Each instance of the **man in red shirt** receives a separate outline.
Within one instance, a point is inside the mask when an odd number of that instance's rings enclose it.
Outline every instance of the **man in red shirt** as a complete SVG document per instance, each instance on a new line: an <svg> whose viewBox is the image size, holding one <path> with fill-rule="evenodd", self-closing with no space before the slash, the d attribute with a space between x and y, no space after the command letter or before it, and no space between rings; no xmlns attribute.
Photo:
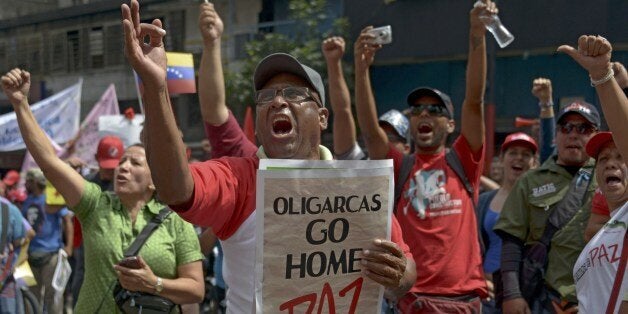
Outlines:
<svg viewBox="0 0 628 314"><path fill-rule="evenodd" d="M475 192L472 198L466 191L463 183L445 159L447 138L455 129L454 110L450 97L436 89L428 87L417 88L408 95L407 100L411 110L410 133L415 145L414 164L406 182L395 182L403 185L402 194L395 209L405 240L411 248L417 268L417 279L410 291L398 304L403 313L427 312L468 313L480 313L481 299L487 296L487 286L483 277L481 253L473 202L477 199L484 158L484 127L483 104L486 76L485 26L480 19L480 14L492 14L497 11L491 0L474 7L470 12L470 28L468 62L466 76L466 92L461 111L461 133L450 148L458 155L467 178L473 186ZM403 154L392 148L384 131L377 122L377 111L371 88L369 72L375 53L382 46L372 44L373 35L369 34L370 27L366 27L361 33L355 45L356 105L358 119L371 159L394 159L396 177L402 165Z"/></svg>
<svg viewBox="0 0 628 314"><path fill-rule="evenodd" d="M286 54L273 54L261 61L255 72L254 82L257 116L256 133L262 145L254 157L224 158L188 165L183 143L171 108L166 81L166 57L163 42L164 31L160 20L155 20L150 24L140 23L139 6L137 0L132 0L130 9L126 4L122 5L123 25L125 33L125 54L129 62L142 79L145 87L143 96L146 116L144 137L149 165L152 171L154 183L160 199L187 220L198 225L209 226L222 241L224 252L224 278L229 288L227 294L227 308L236 313L249 313L255 310L254 294L255 244L255 200L256 172L261 158L308 159L331 159L331 154L328 149L320 145L322 132L327 126L328 112L325 106L324 88L320 74ZM362 259L362 265L365 276L385 286L389 295L401 296L409 289L416 276L410 253L402 238L398 224L393 220L391 241L377 239ZM151 41L145 45L143 38L149 36Z"/></svg>

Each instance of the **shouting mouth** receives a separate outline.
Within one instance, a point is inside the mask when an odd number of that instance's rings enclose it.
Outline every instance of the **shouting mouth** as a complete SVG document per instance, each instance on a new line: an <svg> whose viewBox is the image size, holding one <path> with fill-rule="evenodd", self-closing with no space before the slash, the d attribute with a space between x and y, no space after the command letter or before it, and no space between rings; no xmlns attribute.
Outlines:
<svg viewBox="0 0 628 314"><path fill-rule="evenodd" d="M274 116L272 122L272 132L275 137L286 137L292 134L294 130L293 123L289 116L283 114L279 114Z"/></svg>

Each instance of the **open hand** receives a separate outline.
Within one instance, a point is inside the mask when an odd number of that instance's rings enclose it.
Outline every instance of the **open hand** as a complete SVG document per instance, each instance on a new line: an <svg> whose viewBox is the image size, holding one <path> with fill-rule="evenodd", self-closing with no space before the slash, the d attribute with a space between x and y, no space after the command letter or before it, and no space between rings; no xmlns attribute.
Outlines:
<svg viewBox="0 0 628 314"><path fill-rule="evenodd" d="M205 44L206 45L220 44L220 39L222 35L224 30L224 26L223 22L217 12L215 11L213 3L208 2L200 4L200 12L198 24Z"/></svg>
<svg viewBox="0 0 628 314"><path fill-rule="evenodd" d="M130 9L125 3L121 6L123 21L123 25L125 40L124 52L127 59L133 68L139 75L145 87L160 90L166 90L166 69L167 61L163 41L166 32L162 27L162 22L158 19L153 20L151 24L144 23L140 23L139 4L137 0L132 0ZM149 44L143 41L146 37L150 38Z"/></svg>
<svg viewBox="0 0 628 314"><path fill-rule="evenodd" d="M18 68L14 68L14 69L5 74L1 79L2 88L5 94L10 102L15 107L23 103L27 103L27 98L29 93L30 87L30 73L26 71L22 70Z"/></svg>

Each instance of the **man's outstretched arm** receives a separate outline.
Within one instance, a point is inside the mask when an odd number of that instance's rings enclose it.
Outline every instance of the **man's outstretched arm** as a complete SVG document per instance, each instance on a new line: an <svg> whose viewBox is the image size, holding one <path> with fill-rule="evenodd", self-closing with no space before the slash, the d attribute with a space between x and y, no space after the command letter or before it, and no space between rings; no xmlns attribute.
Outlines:
<svg viewBox="0 0 628 314"><path fill-rule="evenodd" d="M167 204L182 204L192 198L194 183L188 167L184 144L179 132L171 106L166 83L166 55L163 42L165 31L160 20L156 19L150 24L140 23L139 4L137 0L132 0L130 6L123 4L122 8L123 26L125 38L125 45L124 49L126 58L142 80L145 88L142 96L145 106L144 140L146 145L146 153L152 176L159 198ZM144 43L145 36L150 38L150 43Z"/></svg>

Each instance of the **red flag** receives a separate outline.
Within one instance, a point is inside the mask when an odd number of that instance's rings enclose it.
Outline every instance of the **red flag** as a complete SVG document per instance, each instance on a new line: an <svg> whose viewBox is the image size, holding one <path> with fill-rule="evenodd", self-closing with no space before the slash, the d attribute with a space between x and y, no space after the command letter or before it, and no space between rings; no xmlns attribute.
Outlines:
<svg viewBox="0 0 628 314"><path fill-rule="evenodd" d="M255 129L253 115L251 106L247 106L245 114L243 130L247 138L254 144L256 144L255 133Z"/></svg>

